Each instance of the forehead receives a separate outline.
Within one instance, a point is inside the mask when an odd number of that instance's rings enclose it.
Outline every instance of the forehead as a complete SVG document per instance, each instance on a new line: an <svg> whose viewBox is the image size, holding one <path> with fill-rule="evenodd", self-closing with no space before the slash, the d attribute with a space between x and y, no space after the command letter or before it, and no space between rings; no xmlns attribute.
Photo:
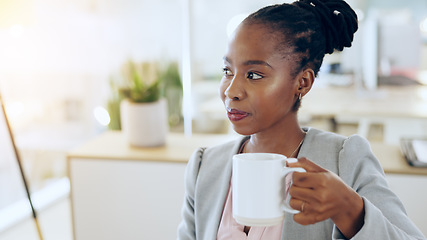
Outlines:
<svg viewBox="0 0 427 240"><path fill-rule="evenodd" d="M241 23L229 40L226 55L226 59L232 59L271 60L282 60L286 59L287 53L292 53L291 49L285 46L282 46L283 40L283 35L274 31L265 25L261 24L249 24Z"/></svg>

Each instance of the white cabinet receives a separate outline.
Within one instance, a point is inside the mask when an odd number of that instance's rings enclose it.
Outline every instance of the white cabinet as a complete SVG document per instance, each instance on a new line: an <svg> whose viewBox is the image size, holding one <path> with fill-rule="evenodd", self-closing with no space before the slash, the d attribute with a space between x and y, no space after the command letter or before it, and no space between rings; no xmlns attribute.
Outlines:
<svg viewBox="0 0 427 240"><path fill-rule="evenodd" d="M71 198L74 236L74 240L115 240L119 239L130 240L153 240L176 239L177 228L181 218L180 213L184 195L184 176L186 164L190 156L197 147L214 145L234 137L221 135L194 135L190 139L178 134L169 134L166 146L155 148L134 148L129 146L120 132L107 132L70 153L67 158L71 189Z"/></svg>
<svg viewBox="0 0 427 240"><path fill-rule="evenodd" d="M422 231L425 236L427 236L427 192L425 189L427 185L427 176L419 175L390 174L387 174L386 178L387 178L390 187L398 196L404 205L408 215L418 228Z"/></svg>
<svg viewBox="0 0 427 240"><path fill-rule="evenodd" d="M75 235L75 239L82 240L102 239L106 240L129 239L176 239L176 230L180 220L180 209L182 205L184 190L184 183L183 179L185 168L185 163L176 163L141 161L116 159L107 160L103 159L87 159L73 158L70 163L70 174L72 190L72 200Z"/></svg>

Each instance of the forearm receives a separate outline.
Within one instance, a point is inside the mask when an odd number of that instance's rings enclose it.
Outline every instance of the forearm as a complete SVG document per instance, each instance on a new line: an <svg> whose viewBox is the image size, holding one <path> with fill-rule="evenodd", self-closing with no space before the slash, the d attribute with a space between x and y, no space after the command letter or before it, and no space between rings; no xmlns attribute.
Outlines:
<svg viewBox="0 0 427 240"><path fill-rule="evenodd" d="M357 234L350 239L354 240L377 239L388 239L411 240L424 240L426 239L423 235L404 214L397 218L406 224L403 225L390 222L390 219L386 218L383 213L380 209L365 198L363 198L364 202L365 215L364 220L364 224ZM338 227L336 225L333 235L333 239L338 240L347 239L342 232L338 231ZM391 209L389 211L398 212L398 209Z"/></svg>
<svg viewBox="0 0 427 240"><path fill-rule="evenodd" d="M342 211L338 214L331 218L335 225L346 238L349 239L356 235L361 228L363 227L365 214L364 205L363 199L355 192L349 188L350 192L343 197L345 202L347 203L345 207L342 207Z"/></svg>

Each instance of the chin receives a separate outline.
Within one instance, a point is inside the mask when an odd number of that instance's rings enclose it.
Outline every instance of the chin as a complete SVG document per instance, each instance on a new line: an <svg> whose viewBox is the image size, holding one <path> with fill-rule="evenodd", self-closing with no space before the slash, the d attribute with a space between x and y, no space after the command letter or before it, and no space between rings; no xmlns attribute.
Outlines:
<svg viewBox="0 0 427 240"><path fill-rule="evenodd" d="M254 129L248 129L240 127L233 125L231 126L233 126L233 130L237 133L241 135L247 136L251 135L255 133L253 130Z"/></svg>

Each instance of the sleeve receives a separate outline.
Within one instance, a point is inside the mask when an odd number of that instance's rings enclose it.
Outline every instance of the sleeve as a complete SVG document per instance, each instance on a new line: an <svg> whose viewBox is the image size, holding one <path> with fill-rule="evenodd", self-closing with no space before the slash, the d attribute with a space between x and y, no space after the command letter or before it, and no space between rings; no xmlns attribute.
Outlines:
<svg viewBox="0 0 427 240"><path fill-rule="evenodd" d="M362 228L352 239L356 240L369 239L397 239L401 240L410 239L426 239L420 231L408 217L403 205L396 195L389 189L382 167L374 155L367 140L359 136L355 135L345 140L342 149L339 154L339 176L360 195L364 202L365 213L364 224ZM346 239L335 226L333 234L333 239Z"/></svg>
<svg viewBox="0 0 427 240"><path fill-rule="evenodd" d="M204 148L199 148L192 154L186 167L184 180L185 188L184 200L181 212L182 220L178 227L177 238L179 240L189 240L196 239L196 232L195 213L194 209L195 195L195 189L198 175L199 171Z"/></svg>

